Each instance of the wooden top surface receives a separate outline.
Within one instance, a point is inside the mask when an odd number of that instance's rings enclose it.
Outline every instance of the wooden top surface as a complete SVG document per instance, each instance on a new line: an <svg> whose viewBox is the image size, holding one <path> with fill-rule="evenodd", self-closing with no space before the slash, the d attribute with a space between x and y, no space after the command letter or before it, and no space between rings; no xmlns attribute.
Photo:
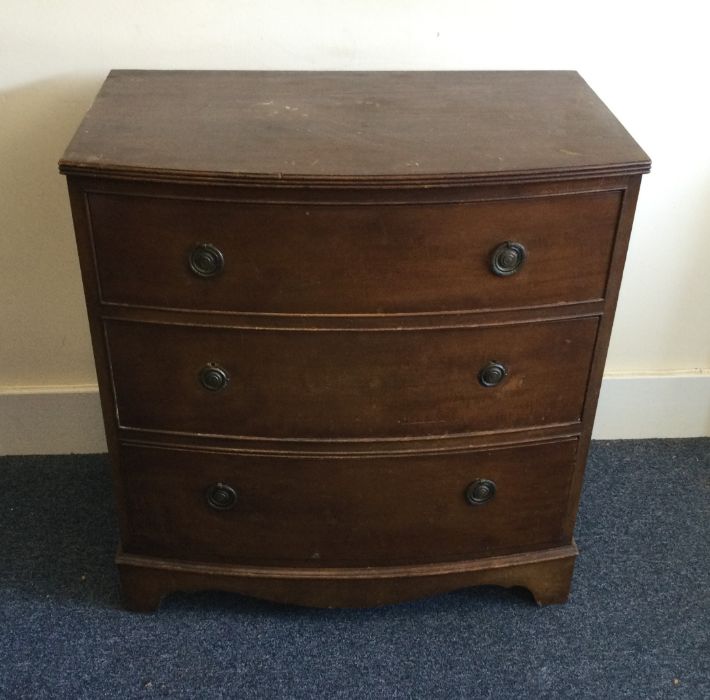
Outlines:
<svg viewBox="0 0 710 700"><path fill-rule="evenodd" d="M402 184L475 183L640 173L650 170L649 158L577 73L569 71L494 72L309 72L113 70L108 77L60 162L60 172L149 179L301 184Z"/></svg>

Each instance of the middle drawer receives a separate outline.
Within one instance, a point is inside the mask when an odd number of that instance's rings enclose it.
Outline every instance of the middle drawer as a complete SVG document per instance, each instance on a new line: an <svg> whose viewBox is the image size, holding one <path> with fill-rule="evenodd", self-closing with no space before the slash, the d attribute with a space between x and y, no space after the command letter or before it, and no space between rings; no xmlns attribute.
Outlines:
<svg viewBox="0 0 710 700"><path fill-rule="evenodd" d="M596 317L471 328L337 331L252 330L108 320L104 322L120 426L126 428L235 437L298 438L318 440L451 435L575 422L580 420L598 322Z"/></svg>

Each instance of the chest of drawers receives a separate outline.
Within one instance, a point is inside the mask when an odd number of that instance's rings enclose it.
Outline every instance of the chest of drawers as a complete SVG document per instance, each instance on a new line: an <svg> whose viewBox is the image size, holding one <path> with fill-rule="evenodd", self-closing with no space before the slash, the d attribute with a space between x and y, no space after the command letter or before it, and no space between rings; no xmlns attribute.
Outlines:
<svg viewBox="0 0 710 700"><path fill-rule="evenodd" d="M321 606L376 606L478 584L527 587L540 604L566 601L576 554L573 531L586 456L640 179L650 160L575 72L437 73L308 73L112 71L59 165L68 180L118 508L121 544L117 557L125 605L149 611L170 591L217 588L284 602Z"/></svg>

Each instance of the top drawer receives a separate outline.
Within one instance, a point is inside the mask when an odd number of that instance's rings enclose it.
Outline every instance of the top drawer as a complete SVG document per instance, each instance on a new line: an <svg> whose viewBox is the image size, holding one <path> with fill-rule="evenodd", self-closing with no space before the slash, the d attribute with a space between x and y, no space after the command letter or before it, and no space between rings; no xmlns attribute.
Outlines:
<svg viewBox="0 0 710 700"><path fill-rule="evenodd" d="M182 309L287 314L371 314L437 312L524 307L595 300L604 297L607 272L621 200L620 191L453 204L263 204L89 193L90 218L102 301L106 303ZM509 241L519 243L525 250L525 262L511 275L498 275L491 269L494 250ZM190 267L190 256L199 244L212 244L222 256L223 268L212 276L199 276Z"/></svg>

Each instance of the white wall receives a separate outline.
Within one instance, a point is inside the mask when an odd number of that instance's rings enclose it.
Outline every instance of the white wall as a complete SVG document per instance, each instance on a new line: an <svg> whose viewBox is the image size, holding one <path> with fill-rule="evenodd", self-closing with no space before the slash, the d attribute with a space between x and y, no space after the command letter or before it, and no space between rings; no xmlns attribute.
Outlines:
<svg viewBox="0 0 710 700"><path fill-rule="evenodd" d="M17 428L18 396L33 397L22 409L57 430L57 424L77 451L101 447L100 427L85 399L95 380L64 180L56 173L56 162L109 68L354 69L578 69L653 159L653 173L644 179L607 369L617 389L603 389L599 426L603 435L629 437L646 434L675 435L710 433L710 391L706 373L710 367L710 301L708 235L710 228L710 167L707 27L703 2L599 1L590 4L565 1L340 0L258 1L216 0L125 0L119 4L92 0L1 0L0 11L0 243L0 452L68 449L66 443L46 442ZM643 402L628 380L640 373L646 389ZM642 411L653 404L661 415L648 422ZM60 412L53 408L57 392L68 398ZM676 393L674 401L667 400L670 384Z"/></svg>

